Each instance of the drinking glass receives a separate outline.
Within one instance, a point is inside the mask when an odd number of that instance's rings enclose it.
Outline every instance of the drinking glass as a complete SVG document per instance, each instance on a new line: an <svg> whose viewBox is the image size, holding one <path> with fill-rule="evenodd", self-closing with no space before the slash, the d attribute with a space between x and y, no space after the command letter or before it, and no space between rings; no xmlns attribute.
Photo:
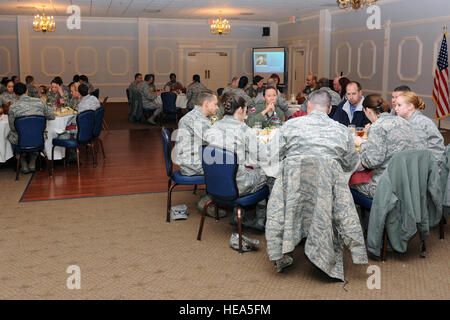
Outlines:
<svg viewBox="0 0 450 320"><path fill-rule="evenodd" d="M254 127L254 128L258 129L262 129L262 123L260 122L255 122Z"/></svg>
<svg viewBox="0 0 450 320"><path fill-rule="evenodd" d="M364 127L357 127L356 129L356 133L358 136L362 138L364 135Z"/></svg>
<svg viewBox="0 0 450 320"><path fill-rule="evenodd" d="M348 125L349 130L352 131L353 135L356 135L356 126L354 125Z"/></svg>

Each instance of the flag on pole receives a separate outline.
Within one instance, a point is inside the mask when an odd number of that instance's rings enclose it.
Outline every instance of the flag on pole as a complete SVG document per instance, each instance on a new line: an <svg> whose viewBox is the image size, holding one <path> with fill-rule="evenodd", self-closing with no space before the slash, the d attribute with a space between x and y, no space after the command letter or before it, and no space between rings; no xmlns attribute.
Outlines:
<svg viewBox="0 0 450 320"><path fill-rule="evenodd" d="M446 117L450 115L449 100L449 90L448 83L449 79L448 62L448 52L447 47L446 32L444 32L440 50L437 62L434 78L433 92L432 96L434 101L436 105L436 112L435 117L439 120Z"/></svg>

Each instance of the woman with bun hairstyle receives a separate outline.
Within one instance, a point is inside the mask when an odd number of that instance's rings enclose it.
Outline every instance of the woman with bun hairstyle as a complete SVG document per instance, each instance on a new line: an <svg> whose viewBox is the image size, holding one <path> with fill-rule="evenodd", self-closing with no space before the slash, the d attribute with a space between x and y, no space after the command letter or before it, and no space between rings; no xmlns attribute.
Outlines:
<svg viewBox="0 0 450 320"><path fill-rule="evenodd" d="M445 153L444 139L434 122L420 111L425 109L425 105L421 98L415 92L404 92L398 96L396 102L396 109L397 115L407 120L412 127L415 141L418 146L425 144L427 149L431 151L440 169L445 163L446 156Z"/></svg>
<svg viewBox="0 0 450 320"><path fill-rule="evenodd" d="M237 154L239 164L236 179L239 196L241 196L256 192L266 184L266 177L263 172L258 163L265 158L265 148L251 128L247 126L244 122L247 112L247 106L245 100L235 93L229 91L224 94L221 101L224 108L224 115L222 119L215 122L213 126L205 132L204 140L210 145L226 149ZM259 211L257 209L255 220L252 225L246 225L257 229L264 230L265 220L265 209L258 220L258 215Z"/></svg>
<svg viewBox="0 0 450 320"><path fill-rule="evenodd" d="M390 115L390 104L386 101L378 94L372 94L365 97L363 104L363 110L366 116L372 123L367 132L367 141L358 136L354 136L355 145L360 147L360 157L361 163L365 168L375 170L369 183L364 183L351 186L366 196L370 198L374 197L378 181L380 177L386 168L390 159L395 152L416 148L412 128L408 121L400 117Z"/></svg>

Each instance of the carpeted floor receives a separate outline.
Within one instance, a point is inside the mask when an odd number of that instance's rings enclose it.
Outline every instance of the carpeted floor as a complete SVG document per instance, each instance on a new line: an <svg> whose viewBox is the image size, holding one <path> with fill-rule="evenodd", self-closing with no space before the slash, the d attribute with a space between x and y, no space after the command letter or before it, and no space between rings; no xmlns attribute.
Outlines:
<svg viewBox="0 0 450 320"><path fill-rule="evenodd" d="M450 229L445 225L446 240L439 240L437 229L433 229L427 240L427 259L419 259L417 237L412 239L407 254L388 253L386 263L370 260L368 265L353 265L347 251L345 257L345 274L348 284L332 280L312 265L304 255L302 245L294 253L295 264L283 274L278 274L266 256L264 234L243 229L246 235L260 239L260 250L240 255L229 247L228 240L233 229L225 218L218 223L207 217L201 242L195 241L201 215L194 204L198 197L188 191L174 192L172 204L188 204L190 215L187 220L165 223L166 193L19 203L19 199L30 177L24 177L14 183L14 171L7 166L0 169L0 181L4 187L0 195L0 299L230 299L234 300L253 299L257 300L268 299L450 299L450 256L449 245ZM65 286L70 275L66 269L76 264L81 270L81 290L70 290ZM381 271L381 289L367 289L369 264L379 266ZM110 128L116 125L110 121Z"/></svg>

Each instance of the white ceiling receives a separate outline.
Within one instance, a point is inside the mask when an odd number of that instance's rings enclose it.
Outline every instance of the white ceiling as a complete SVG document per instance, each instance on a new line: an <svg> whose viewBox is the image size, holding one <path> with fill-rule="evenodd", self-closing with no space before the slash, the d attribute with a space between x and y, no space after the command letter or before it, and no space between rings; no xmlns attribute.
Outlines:
<svg viewBox="0 0 450 320"><path fill-rule="evenodd" d="M134 18L139 17L169 19L206 19L215 18L221 11L224 18L231 20L284 21L292 16L299 17L324 9L337 8L336 0L214 0L43 0L39 1L33 0L0 0L0 14L7 15L34 15L42 12L42 7L45 6L46 15L63 16L67 15L66 10L69 5L78 5L81 9L81 16L100 17L113 17ZM154 14L153 10L161 10Z"/></svg>

